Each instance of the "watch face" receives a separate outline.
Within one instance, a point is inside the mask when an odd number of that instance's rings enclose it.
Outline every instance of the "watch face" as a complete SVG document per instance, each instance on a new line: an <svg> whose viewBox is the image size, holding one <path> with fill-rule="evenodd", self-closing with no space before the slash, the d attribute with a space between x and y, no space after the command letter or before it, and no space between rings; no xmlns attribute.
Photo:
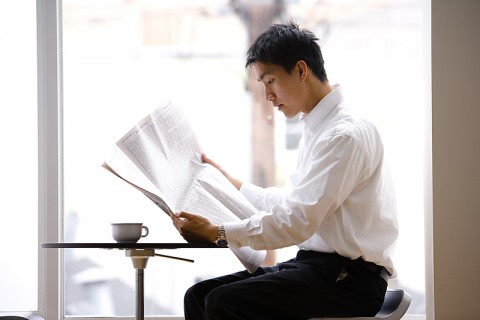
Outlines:
<svg viewBox="0 0 480 320"><path fill-rule="evenodd" d="M226 247L228 246L228 242L225 240L219 240L215 243L220 247Z"/></svg>

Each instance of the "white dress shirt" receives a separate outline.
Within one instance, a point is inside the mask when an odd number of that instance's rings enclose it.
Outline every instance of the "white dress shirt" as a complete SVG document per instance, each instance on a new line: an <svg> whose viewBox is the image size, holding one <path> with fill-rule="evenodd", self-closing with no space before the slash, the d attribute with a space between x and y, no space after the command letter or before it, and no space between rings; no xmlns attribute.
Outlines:
<svg viewBox="0 0 480 320"><path fill-rule="evenodd" d="M249 246L255 249L273 249L297 245L300 249L324 252L335 252L343 256L355 259L361 257L367 260L386 267L391 274L396 273L390 256L398 235L398 226L396 218L396 208L393 185L385 165L383 145L378 132L372 123L352 116L343 106L341 89L337 87L320 101L311 112L303 117L304 130L299 149L297 168L291 178L291 189L283 191L275 187L263 188L244 182L240 191L259 211L246 220L225 223L225 229L229 246L238 247Z"/></svg>

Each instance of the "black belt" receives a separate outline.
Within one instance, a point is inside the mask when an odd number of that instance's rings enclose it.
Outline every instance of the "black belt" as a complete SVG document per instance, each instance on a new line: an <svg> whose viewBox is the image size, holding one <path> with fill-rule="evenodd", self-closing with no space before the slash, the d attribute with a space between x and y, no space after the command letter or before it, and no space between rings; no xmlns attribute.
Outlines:
<svg viewBox="0 0 480 320"><path fill-rule="evenodd" d="M389 280L390 275L386 268L378 265L372 262L367 261L362 258L358 258L354 260L342 256L336 253L330 253L320 252L308 250L304 250L300 249L297 254L296 260L300 261L301 260L310 259L314 257L331 256L336 256L347 261L356 265L362 268L364 268L378 276L379 276L388 283L388 278Z"/></svg>
<svg viewBox="0 0 480 320"><path fill-rule="evenodd" d="M387 271L385 267L377 265L374 263L366 261L361 258L359 258L354 261L359 265L378 275L388 283L390 276L389 272Z"/></svg>
<svg viewBox="0 0 480 320"><path fill-rule="evenodd" d="M390 274L385 267L381 267L380 277L382 277L388 284L389 277L390 279Z"/></svg>

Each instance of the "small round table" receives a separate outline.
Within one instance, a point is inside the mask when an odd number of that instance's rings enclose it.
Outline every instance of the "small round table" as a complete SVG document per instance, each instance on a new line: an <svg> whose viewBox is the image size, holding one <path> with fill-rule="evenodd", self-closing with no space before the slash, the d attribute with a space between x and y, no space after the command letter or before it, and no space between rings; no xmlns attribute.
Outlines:
<svg viewBox="0 0 480 320"><path fill-rule="evenodd" d="M155 250L166 249L199 248L219 248L218 246L208 243L135 243L82 243L50 242L48 243L42 243L40 248L61 248L59 249L84 248L113 249L125 250L125 256L130 257L133 263L133 266L136 272L136 304L135 308L136 312L135 317L136 320L144 320L144 270L147 266L148 258L156 256L186 261L189 262L194 262L193 260L166 255L156 253Z"/></svg>

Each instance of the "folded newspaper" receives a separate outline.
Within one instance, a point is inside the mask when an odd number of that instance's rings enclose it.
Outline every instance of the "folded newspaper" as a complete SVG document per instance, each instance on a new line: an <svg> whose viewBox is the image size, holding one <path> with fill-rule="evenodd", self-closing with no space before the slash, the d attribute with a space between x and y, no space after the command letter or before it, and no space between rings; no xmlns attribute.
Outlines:
<svg viewBox="0 0 480 320"><path fill-rule="evenodd" d="M155 191L146 189L126 178L113 168L114 164L103 163L103 167L141 192L167 214L171 215L175 212L185 211L205 216L213 223L220 223L245 219L254 214L256 210L248 201L223 175L219 170L201 160L201 148L193 131L182 111L174 103L170 102L158 108L139 122L116 143L119 148L153 185ZM249 272L254 272L265 258L266 252L254 250L249 247L230 248L236 256Z"/></svg>

